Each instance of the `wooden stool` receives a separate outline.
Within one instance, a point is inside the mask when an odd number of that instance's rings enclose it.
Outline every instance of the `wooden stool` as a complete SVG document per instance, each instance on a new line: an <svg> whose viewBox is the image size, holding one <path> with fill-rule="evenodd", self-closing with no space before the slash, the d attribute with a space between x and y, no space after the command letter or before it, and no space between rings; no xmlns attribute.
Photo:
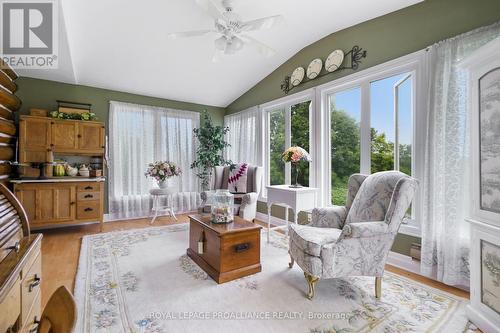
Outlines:
<svg viewBox="0 0 500 333"><path fill-rule="evenodd" d="M177 221L177 217L175 215L173 208L169 206L160 206L160 200L161 196L169 195L174 193L174 187L167 187L165 188L155 188L150 190L150 195L153 196L153 203L152 212L154 212L154 215L150 223L151 224L153 224L155 220L158 216L160 212L168 213L168 215L172 217Z"/></svg>

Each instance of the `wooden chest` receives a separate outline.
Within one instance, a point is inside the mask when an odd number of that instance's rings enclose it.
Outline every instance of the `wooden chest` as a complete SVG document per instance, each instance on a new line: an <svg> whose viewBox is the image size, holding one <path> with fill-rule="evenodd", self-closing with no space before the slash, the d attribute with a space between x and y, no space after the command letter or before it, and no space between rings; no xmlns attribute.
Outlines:
<svg viewBox="0 0 500 333"><path fill-rule="evenodd" d="M188 256L194 261L211 277L218 283L223 283L249 275L257 273L261 271L260 257L260 234L261 226L255 224L235 216L234 222L227 224L218 224L210 223L210 215L192 215L190 218L190 226L189 247L187 251Z"/></svg>

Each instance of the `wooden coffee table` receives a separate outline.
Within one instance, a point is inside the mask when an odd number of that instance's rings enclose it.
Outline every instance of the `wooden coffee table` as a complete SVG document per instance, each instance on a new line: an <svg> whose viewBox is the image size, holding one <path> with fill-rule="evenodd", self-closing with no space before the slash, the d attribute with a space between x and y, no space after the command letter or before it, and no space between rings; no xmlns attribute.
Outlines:
<svg viewBox="0 0 500 333"><path fill-rule="evenodd" d="M260 231L262 227L253 223L236 216L233 223L225 224L216 224L211 222L210 215L190 215L190 226L189 247L186 254L195 262L211 277L219 284L260 272L261 271L260 256Z"/></svg>

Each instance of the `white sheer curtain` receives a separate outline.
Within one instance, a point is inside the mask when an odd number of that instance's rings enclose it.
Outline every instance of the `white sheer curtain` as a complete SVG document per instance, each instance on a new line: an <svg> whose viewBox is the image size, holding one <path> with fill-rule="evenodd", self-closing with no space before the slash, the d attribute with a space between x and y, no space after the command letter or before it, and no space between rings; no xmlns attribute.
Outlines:
<svg viewBox="0 0 500 333"><path fill-rule="evenodd" d="M193 136L193 128L198 127L200 122L199 113L111 101L110 105L109 128L109 182L110 212L114 218L147 216L151 208L152 200L148 191L155 185L154 181L144 175L148 163L161 160L167 160L178 164L183 172L181 176L170 179L169 183L177 188L177 193L162 199L172 205L176 211L183 212L195 210L199 202L198 185L197 178L189 167L195 157L195 140Z"/></svg>
<svg viewBox="0 0 500 333"><path fill-rule="evenodd" d="M247 163L255 165L260 165L259 150L259 145L261 134L261 127L258 107L254 107L232 115L225 116L224 120L225 126L228 126L230 130L226 137L227 142L232 146L225 149L225 158L230 160L234 163Z"/></svg>
<svg viewBox="0 0 500 333"><path fill-rule="evenodd" d="M469 286L469 272L468 257L470 232L465 218L471 198L469 183L469 123L467 107L467 75L457 67L458 62L473 51L500 35L500 24L494 25L478 29L432 45L427 52L429 98L424 175L420 186L423 194L422 217L422 250L421 273L435 278L447 284Z"/></svg>

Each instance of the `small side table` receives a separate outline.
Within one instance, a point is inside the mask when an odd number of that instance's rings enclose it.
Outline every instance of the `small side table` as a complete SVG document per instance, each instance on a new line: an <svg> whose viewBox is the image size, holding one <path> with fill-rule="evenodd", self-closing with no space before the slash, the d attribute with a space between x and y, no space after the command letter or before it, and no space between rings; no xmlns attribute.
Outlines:
<svg viewBox="0 0 500 333"><path fill-rule="evenodd" d="M308 187L292 188L288 185L274 185L270 186L267 186L267 205L268 215L267 238L267 243L269 240L270 230L286 228L286 235L288 235L289 224L288 213L288 208L292 208L294 216L293 223L297 224L297 216L300 211L306 211L316 207L317 188ZM273 204L277 204L285 206L286 208L285 214L286 226L278 226L271 228L271 208Z"/></svg>
<svg viewBox="0 0 500 333"><path fill-rule="evenodd" d="M160 200L161 196L169 195L175 192L175 187L167 187L165 188L154 188L150 190L150 195L153 196L153 203L152 212L155 212L150 224L153 224L160 213L166 213L177 221L173 208L170 206L160 206Z"/></svg>

